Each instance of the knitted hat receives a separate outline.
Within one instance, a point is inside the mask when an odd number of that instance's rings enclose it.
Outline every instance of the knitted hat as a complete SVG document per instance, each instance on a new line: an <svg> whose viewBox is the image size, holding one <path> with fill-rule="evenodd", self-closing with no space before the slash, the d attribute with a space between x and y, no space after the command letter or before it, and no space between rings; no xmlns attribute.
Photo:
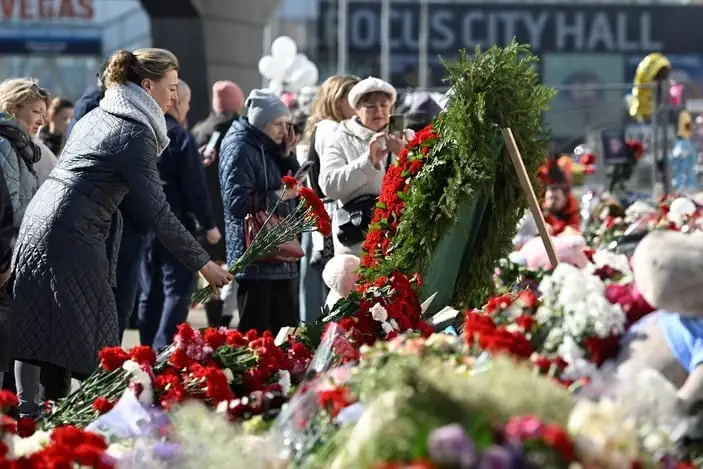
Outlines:
<svg viewBox="0 0 703 469"><path fill-rule="evenodd" d="M348 102L353 109L357 108L360 101L364 95L372 93L379 92L389 95L391 101L391 105L395 104L397 97L397 93L394 87L385 81L375 77L369 77L360 81L352 87L348 94Z"/></svg>
<svg viewBox="0 0 703 469"><path fill-rule="evenodd" d="M244 101L243 91L232 81L218 81L213 84L212 93L212 107L213 111L219 114L237 114L241 113Z"/></svg>
<svg viewBox="0 0 703 469"><path fill-rule="evenodd" d="M632 259L632 266L635 282L644 299L654 307L688 316L703 317L703 296L700 292L703 281L703 271L700 267L703 263L703 239L700 234L687 234L675 231L661 231L657 230L650 233L638 244Z"/></svg>
<svg viewBox="0 0 703 469"><path fill-rule="evenodd" d="M290 112L283 102L274 94L267 90L253 89L248 97L245 104L247 108L247 116L250 124L257 128L262 129L264 125L282 116L289 116Z"/></svg>

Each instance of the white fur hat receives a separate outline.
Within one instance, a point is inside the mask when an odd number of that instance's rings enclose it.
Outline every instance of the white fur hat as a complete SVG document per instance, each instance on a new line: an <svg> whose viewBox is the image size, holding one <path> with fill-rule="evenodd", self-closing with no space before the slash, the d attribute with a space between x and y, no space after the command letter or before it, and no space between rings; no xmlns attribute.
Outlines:
<svg viewBox="0 0 703 469"><path fill-rule="evenodd" d="M394 87L385 81L375 77L369 77L362 80L352 87L348 94L348 102L353 109L356 109L362 97L367 94L377 92L388 94L391 99L391 105L395 104L397 97L397 93Z"/></svg>

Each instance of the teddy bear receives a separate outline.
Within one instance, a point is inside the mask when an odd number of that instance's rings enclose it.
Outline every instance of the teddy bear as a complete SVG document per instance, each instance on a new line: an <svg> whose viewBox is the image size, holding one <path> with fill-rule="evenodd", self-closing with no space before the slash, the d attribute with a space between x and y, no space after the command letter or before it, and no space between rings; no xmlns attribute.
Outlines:
<svg viewBox="0 0 703 469"><path fill-rule="evenodd" d="M703 400L703 296L699 293L703 285L703 237L700 233L688 234L670 230L658 230L650 233L639 243L632 258L632 268L635 284L645 300L659 310L643 318L632 327L623 341L620 353L616 360L617 370L625 370L633 366L655 369L675 386L682 411L688 411Z"/></svg>
<svg viewBox="0 0 703 469"><path fill-rule="evenodd" d="M325 266L322 275L323 280L330 291L326 299L325 308L330 311L340 299L345 298L351 293L358 279L358 271L360 264L360 258L350 254L339 254L331 258Z"/></svg>
<svg viewBox="0 0 703 469"><path fill-rule="evenodd" d="M589 262L584 250L588 247L585 239L577 232L567 229L564 233L552 237L552 242L555 248L559 261L573 265L579 268L585 267ZM511 261L524 265L530 269L549 268L550 262L544 245L541 237L533 237L523 244L518 252L517 250L509 256Z"/></svg>

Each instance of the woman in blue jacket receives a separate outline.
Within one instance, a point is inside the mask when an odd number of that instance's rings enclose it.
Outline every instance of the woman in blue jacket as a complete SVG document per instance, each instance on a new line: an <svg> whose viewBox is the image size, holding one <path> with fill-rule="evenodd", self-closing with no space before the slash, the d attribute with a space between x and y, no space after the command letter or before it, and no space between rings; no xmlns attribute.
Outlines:
<svg viewBox="0 0 703 469"><path fill-rule="evenodd" d="M244 229L244 219L246 215L263 210L272 210L279 198L285 201L278 206L278 215L285 216L295 208L295 191L285 191L281 185L281 177L297 172L298 164L292 152L295 139L288 110L278 97L264 90L253 90L246 101L247 117L234 121L221 146L219 171L223 204L225 213L225 235L227 247L227 260L230 265L243 254L246 248ZM275 334L283 326L295 326L298 322L298 262L256 262L235 276L238 283L237 303L240 320L238 328L243 331L254 329L260 332L270 330Z"/></svg>

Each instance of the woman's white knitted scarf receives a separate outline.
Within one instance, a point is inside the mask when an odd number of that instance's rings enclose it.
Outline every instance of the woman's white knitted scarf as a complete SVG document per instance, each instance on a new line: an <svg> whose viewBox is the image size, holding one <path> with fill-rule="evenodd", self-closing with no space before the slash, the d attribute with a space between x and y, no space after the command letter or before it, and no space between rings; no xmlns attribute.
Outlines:
<svg viewBox="0 0 703 469"><path fill-rule="evenodd" d="M105 112L120 117L134 120L144 125L151 130L156 140L159 156L166 149L170 141L167 135L167 128L164 113L156 101L141 87L134 83L129 82L123 85L112 86L106 92L99 105Z"/></svg>

